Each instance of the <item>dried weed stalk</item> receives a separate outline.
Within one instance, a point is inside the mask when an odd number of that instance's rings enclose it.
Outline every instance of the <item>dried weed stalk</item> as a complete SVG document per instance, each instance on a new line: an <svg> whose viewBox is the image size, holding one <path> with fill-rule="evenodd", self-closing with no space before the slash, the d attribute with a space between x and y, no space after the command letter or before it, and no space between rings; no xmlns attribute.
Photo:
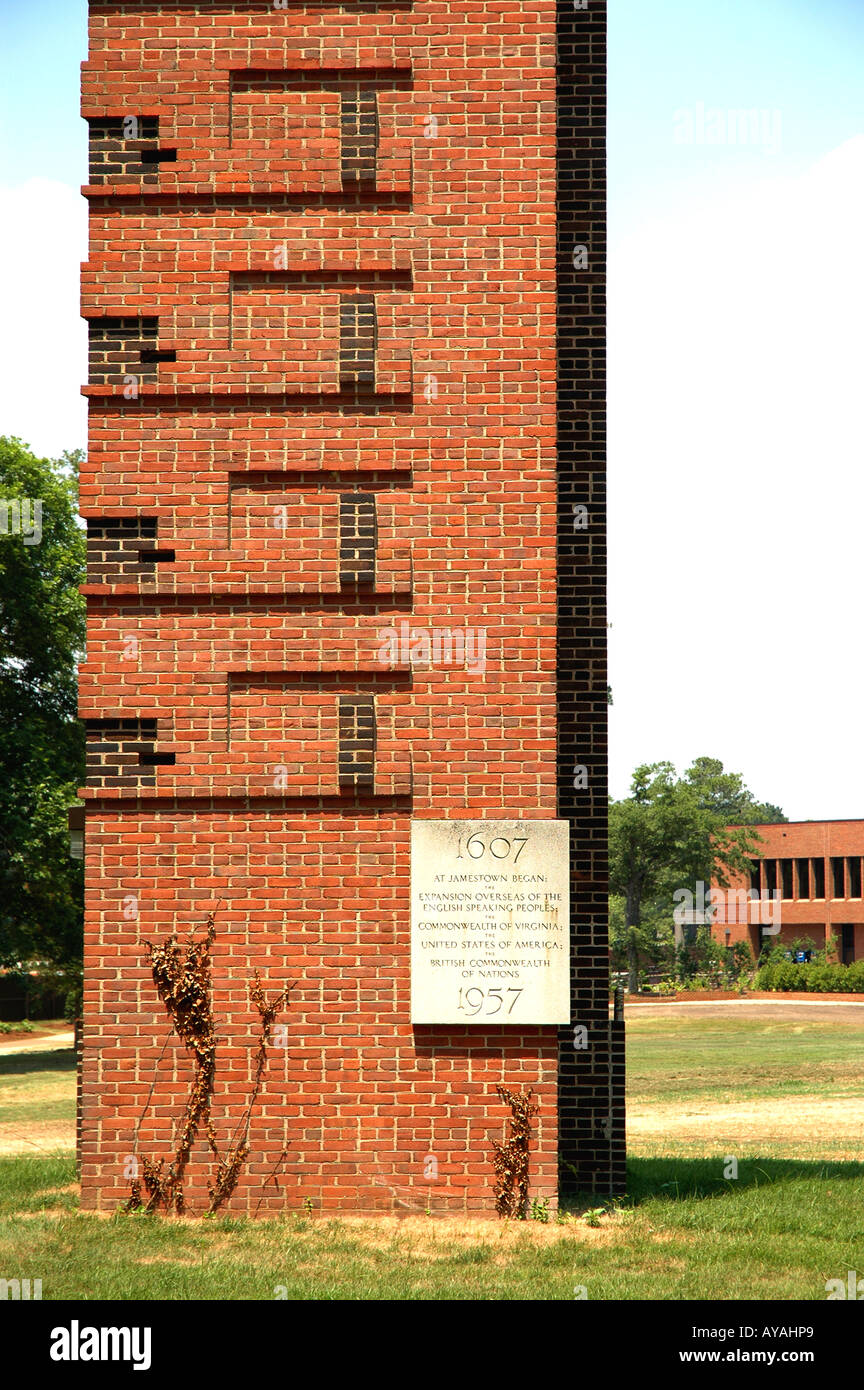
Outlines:
<svg viewBox="0 0 864 1390"><path fill-rule="evenodd" d="M257 1008L261 1024L252 1089L245 1111L233 1137L230 1153L225 1159L217 1155L217 1169L216 1182L208 1187L211 1200L209 1211L214 1213L233 1193L242 1166L249 1153L248 1139L253 1107L260 1091L267 1060L267 1050L271 1042L273 1024L278 1013L288 1005L291 986L271 1000L266 999L257 970L250 991L250 998Z"/></svg>
<svg viewBox="0 0 864 1390"><path fill-rule="evenodd" d="M531 1134L531 1118L538 1113L538 1107L531 1103L532 1089L518 1095L499 1084L496 1089L500 1097L511 1109L511 1135L503 1144L493 1141L496 1180L494 1190L496 1211L504 1218L524 1218L527 1205L529 1181L529 1153Z"/></svg>

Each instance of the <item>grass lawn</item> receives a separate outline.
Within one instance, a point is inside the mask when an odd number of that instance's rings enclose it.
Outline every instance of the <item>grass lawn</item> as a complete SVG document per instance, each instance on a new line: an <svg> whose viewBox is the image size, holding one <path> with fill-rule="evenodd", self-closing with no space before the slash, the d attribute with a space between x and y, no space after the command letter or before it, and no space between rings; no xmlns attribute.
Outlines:
<svg viewBox="0 0 864 1390"><path fill-rule="evenodd" d="M393 1217L332 1219L292 1213L277 1221L231 1219L168 1221L151 1217L78 1213L73 1161L69 1154L0 1157L0 1277L42 1278L43 1298L198 1299L573 1299L576 1286L586 1286L588 1299L826 1299L825 1280L864 1270L864 1151L852 1138L864 1111L862 1026L820 1017L800 1025L775 1019L659 1017L642 1012L629 1021L630 1087L634 1117L628 1199L600 1217L586 1217L584 1205L549 1223ZM10 1057L0 1059L0 1104L26 1105L26 1083L6 1094L6 1082L29 1075L35 1114L40 1115L39 1089L52 1069L9 1071ZM780 1122L789 1103L815 1117L806 1133L785 1130ZM825 1124L818 1109L822 1095L836 1118ZM723 1178L730 1155L738 1161L738 1178ZM64 1072L71 1095L75 1072Z"/></svg>
<svg viewBox="0 0 864 1390"><path fill-rule="evenodd" d="M720 1016L682 1009L661 1012L635 1007L627 1016L628 1151L632 1155L704 1158L710 1155L801 1160L817 1164L824 1159L864 1161L864 1011L785 1004L748 1008L746 1014L731 1007Z"/></svg>
<svg viewBox="0 0 864 1390"><path fill-rule="evenodd" d="M0 1054L0 1154L75 1149L75 1059L73 1050L68 1048L60 1051L28 1052Z"/></svg>

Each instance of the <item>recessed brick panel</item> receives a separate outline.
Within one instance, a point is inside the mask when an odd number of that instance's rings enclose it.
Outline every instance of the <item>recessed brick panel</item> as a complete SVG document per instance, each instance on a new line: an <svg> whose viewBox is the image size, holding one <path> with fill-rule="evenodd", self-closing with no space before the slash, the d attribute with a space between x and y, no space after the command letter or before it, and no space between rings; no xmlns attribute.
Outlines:
<svg viewBox="0 0 864 1390"><path fill-rule="evenodd" d="M175 758L173 753L157 746L158 724L157 719L137 718L119 718L115 719L86 719L86 770L88 786L132 789L144 785L155 785L155 767L162 765L173 765Z"/></svg>
<svg viewBox="0 0 864 1390"><path fill-rule="evenodd" d="M112 584L137 583L142 579L155 577L157 565L173 561L175 551L158 545L158 519L139 517L89 519L87 526L87 584Z"/></svg>
<svg viewBox="0 0 864 1390"><path fill-rule="evenodd" d="M374 696L339 696L339 780L341 788L359 791L373 791L375 774L376 718Z"/></svg>
<svg viewBox="0 0 864 1390"><path fill-rule="evenodd" d="M155 317L105 316L89 321L89 384L95 385L124 384L126 378L131 377L150 382L157 379L157 365L159 320Z"/></svg>
<svg viewBox="0 0 864 1390"><path fill-rule="evenodd" d="M89 182L93 185L131 179L139 180L145 187L158 185L158 168L161 161L177 156L175 150L165 151L159 148L159 118L133 115L89 120Z"/></svg>
<svg viewBox="0 0 864 1390"><path fill-rule="evenodd" d="M374 496L347 492L340 497L340 578L344 588L373 586L375 582L375 565L377 542L377 528L376 505Z"/></svg>

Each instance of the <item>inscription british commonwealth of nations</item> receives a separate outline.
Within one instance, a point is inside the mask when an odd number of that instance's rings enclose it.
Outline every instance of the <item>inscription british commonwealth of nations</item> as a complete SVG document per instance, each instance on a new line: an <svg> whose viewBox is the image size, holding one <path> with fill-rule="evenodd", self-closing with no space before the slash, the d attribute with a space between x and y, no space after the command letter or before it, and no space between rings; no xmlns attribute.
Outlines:
<svg viewBox="0 0 864 1390"><path fill-rule="evenodd" d="M551 820L487 821L413 820L411 844L411 951L412 1023L460 1023L484 1026L569 1023L569 823Z"/></svg>

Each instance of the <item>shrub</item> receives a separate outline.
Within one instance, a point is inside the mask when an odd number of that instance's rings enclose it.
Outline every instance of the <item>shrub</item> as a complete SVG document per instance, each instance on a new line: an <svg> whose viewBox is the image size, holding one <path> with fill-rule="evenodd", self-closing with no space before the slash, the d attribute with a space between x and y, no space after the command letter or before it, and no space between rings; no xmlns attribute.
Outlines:
<svg viewBox="0 0 864 1390"><path fill-rule="evenodd" d="M769 991L774 989L774 981L775 967L771 963L767 963L760 966L755 976L753 984L756 991Z"/></svg>
<svg viewBox="0 0 864 1390"><path fill-rule="evenodd" d="M788 992L796 991L813 992L864 993L864 961L857 961L848 966L820 963L801 964L774 958L761 966L755 978L754 988L758 990Z"/></svg>

